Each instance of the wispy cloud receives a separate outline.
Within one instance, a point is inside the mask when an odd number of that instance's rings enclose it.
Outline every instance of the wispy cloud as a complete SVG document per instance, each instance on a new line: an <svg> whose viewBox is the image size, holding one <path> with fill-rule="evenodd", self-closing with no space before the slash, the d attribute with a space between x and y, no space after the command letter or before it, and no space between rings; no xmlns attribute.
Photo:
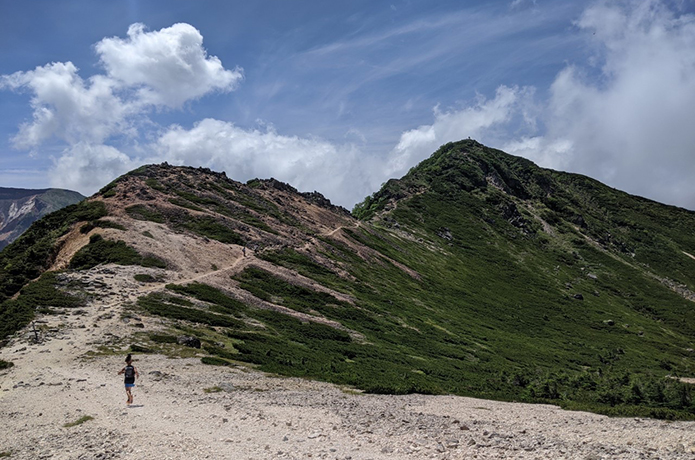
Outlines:
<svg viewBox="0 0 695 460"><path fill-rule="evenodd" d="M518 76L554 58L560 68L565 57L563 50L577 37L566 34L569 7L563 4L555 4L535 10L523 9L511 11L498 4L452 11L428 12L406 22L390 21L385 17L376 18L357 33L348 33L329 42L302 52L286 54L280 58L279 80L290 75L296 80L313 82L313 78L322 78L314 84L292 89L295 93L293 101L308 101L313 110L322 109L327 114L355 115L346 119L366 133L374 118L381 120L379 133L389 133L393 142L392 123L400 129L417 115L426 116L430 108L422 105L432 100L450 106L456 105L476 92L493 93L500 83L510 86L517 84ZM397 107L404 107L409 100L411 112L407 117ZM339 106L354 107L354 111L336 112ZM413 107L413 101L420 101L420 106ZM334 123L346 123L342 118Z"/></svg>
<svg viewBox="0 0 695 460"><path fill-rule="evenodd" d="M449 14L426 19L418 19L412 22L387 29L386 32L380 29L372 33L366 33L355 36L349 36L348 38L312 48L304 53L307 56L316 56L320 58L324 58L338 54L343 54L348 52L370 50L381 44L389 44L395 39L431 31L443 30L442 28L460 24L463 18L461 13L456 14Z"/></svg>

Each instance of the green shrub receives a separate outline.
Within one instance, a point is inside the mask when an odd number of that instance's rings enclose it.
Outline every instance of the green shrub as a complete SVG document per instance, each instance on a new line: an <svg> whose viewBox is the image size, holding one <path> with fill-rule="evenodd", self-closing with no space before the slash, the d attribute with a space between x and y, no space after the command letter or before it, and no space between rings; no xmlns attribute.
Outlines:
<svg viewBox="0 0 695 460"><path fill-rule="evenodd" d="M134 274L134 279L139 282L150 283L159 281L159 279L154 277L154 276L147 274L136 274L135 276Z"/></svg>
<svg viewBox="0 0 695 460"><path fill-rule="evenodd" d="M105 240L100 234L95 234L90 237L89 244L80 249L73 257L70 263L70 268L75 269L88 269L100 264L113 263L120 265L140 265L146 267L152 267L165 268L166 264L160 259L150 256L142 256L134 249L128 246L122 241L115 241Z"/></svg>
<svg viewBox="0 0 695 460"><path fill-rule="evenodd" d="M329 294L310 290L309 289L291 284L274 276L267 271L253 267L248 267L240 274L235 277L240 283L240 287L250 292L263 300L279 302L276 298L281 298L280 303L285 306L301 312L306 312L312 309L322 311L331 311L323 307L330 304L339 305L345 305L345 303L338 300Z"/></svg>
<svg viewBox="0 0 695 460"><path fill-rule="evenodd" d="M112 221L104 220L97 220L88 223L84 225L80 228L80 233L84 234L88 233L95 228L111 228L124 231L127 229L122 225Z"/></svg>
<svg viewBox="0 0 695 460"><path fill-rule="evenodd" d="M138 299L137 304L148 312L156 315L174 319L183 320L214 326L233 327L240 327L244 324L241 321L222 315L211 313L198 309L185 307L172 304L166 296L155 294L152 294Z"/></svg>
<svg viewBox="0 0 695 460"><path fill-rule="evenodd" d="M73 422L67 423L63 425L66 428L73 427L94 419L94 417L87 415L80 417L80 418Z"/></svg>
<svg viewBox="0 0 695 460"><path fill-rule="evenodd" d="M29 303L18 300L7 300L0 305L0 340L9 336L28 324L34 317L34 307Z"/></svg>
<svg viewBox="0 0 695 460"><path fill-rule="evenodd" d="M172 335L164 334L150 334L149 337L150 340L156 343L178 343L177 341L177 337Z"/></svg>
<svg viewBox="0 0 695 460"><path fill-rule="evenodd" d="M245 243L244 239L237 233L232 230L223 223L212 217L205 216L200 218L188 219L180 226L198 235L216 240L224 243L231 244L244 245Z"/></svg>
<svg viewBox="0 0 695 460"><path fill-rule="evenodd" d="M124 208L127 214L134 219L138 220L147 221L151 221L157 223L164 223L165 219L163 215L156 209L151 208L145 205L139 204Z"/></svg>
<svg viewBox="0 0 695 460"><path fill-rule="evenodd" d="M138 353L146 353L144 354L150 353L154 353L155 351L143 346L135 344L131 344L129 348L131 352Z"/></svg>
<svg viewBox="0 0 695 460"><path fill-rule="evenodd" d="M127 228L122 225L108 220L104 220L100 219L93 222L94 226L98 228L110 228L125 231L126 229Z"/></svg>
<svg viewBox="0 0 695 460"><path fill-rule="evenodd" d="M204 392L209 394L210 393L214 393L223 392L224 390L224 389L218 386L215 386L213 387L204 388L203 390Z"/></svg>
<svg viewBox="0 0 695 460"><path fill-rule="evenodd" d="M193 203L199 204L205 206L218 206L221 204L217 200L209 197L198 195L185 191L178 190L174 192L180 197Z"/></svg>
<svg viewBox="0 0 695 460"><path fill-rule="evenodd" d="M306 276L313 277L317 275L326 276L331 276L335 274L328 269L317 263L310 258L290 248L285 248L280 250L263 252L257 257L275 264L284 266L288 268L293 269Z"/></svg>
<svg viewBox="0 0 695 460"><path fill-rule="evenodd" d="M14 295L29 281L37 278L51 265L56 253L55 243L58 238L66 234L70 229L72 225L78 222L94 221L107 215L103 201L85 201L65 207L38 220L15 241L0 252L0 302Z"/></svg>
<svg viewBox="0 0 695 460"><path fill-rule="evenodd" d="M176 198L170 198L168 201L173 204L180 207L200 212L204 212L204 209L189 202L185 200Z"/></svg>
<svg viewBox="0 0 695 460"><path fill-rule="evenodd" d="M0 339L3 339L25 326L34 318L34 311L38 308L73 308L83 305L81 300L56 288L57 281L55 272L46 272L36 281L26 285L21 291L19 296L15 299L3 301L0 305Z"/></svg>
<svg viewBox="0 0 695 460"><path fill-rule="evenodd" d="M153 178L149 178L145 180L145 184L151 188L162 192L166 192L166 188L164 186L163 187L159 181Z"/></svg>
<svg viewBox="0 0 695 460"><path fill-rule="evenodd" d="M0 370L3 370L8 369L14 366L14 363L8 361L0 360Z"/></svg>
<svg viewBox="0 0 695 460"><path fill-rule="evenodd" d="M217 311L223 313L235 314L243 312L247 309L246 305L236 300L229 297L217 289L205 284L199 283L192 283L184 286L172 284L169 284L165 287L169 290L196 298L196 299L214 304L218 307Z"/></svg>
<svg viewBox="0 0 695 460"><path fill-rule="evenodd" d="M166 262L156 257L152 256L143 256L141 260L138 264L144 267L153 268L163 268L163 269L167 267Z"/></svg>
<svg viewBox="0 0 695 460"><path fill-rule="evenodd" d="M212 355L215 355L221 358L234 360L239 356L235 353L230 352L225 349L217 346L206 344L202 346L204 350Z"/></svg>

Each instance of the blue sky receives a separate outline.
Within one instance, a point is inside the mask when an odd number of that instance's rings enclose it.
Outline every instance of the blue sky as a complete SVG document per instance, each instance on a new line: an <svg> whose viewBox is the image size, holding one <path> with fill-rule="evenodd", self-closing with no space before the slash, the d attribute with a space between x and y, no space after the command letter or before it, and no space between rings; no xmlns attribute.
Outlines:
<svg viewBox="0 0 695 460"><path fill-rule="evenodd" d="M222 170L237 181L273 176L305 191L317 190L348 209L393 176L398 178L444 143L469 137L551 168L586 174L619 189L695 210L695 21L693 0L577 1L510 0L504 1L225 1L0 1L0 186L35 188L55 186L91 194L117 176L144 163L165 161Z"/></svg>

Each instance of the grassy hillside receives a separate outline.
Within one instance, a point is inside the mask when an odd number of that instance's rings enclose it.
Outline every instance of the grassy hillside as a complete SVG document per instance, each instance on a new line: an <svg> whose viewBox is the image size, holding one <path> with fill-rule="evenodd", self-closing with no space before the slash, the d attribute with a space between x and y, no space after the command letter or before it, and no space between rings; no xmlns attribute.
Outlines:
<svg viewBox="0 0 695 460"><path fill-rule="evenodd" d="M375 393L448 393L503 399L552 403L616 415L641 415L665 418L695 418L691 387L676 377L694 377L695 319L695 213L616 191L586 177L547 170L470 140L446 145L399 180L392 180L354 209L352 217L317 194L301 194L285 183L255 180L243 185L206 170L157 166L143 167L107 186L96 201L80 205L37 225L0 255L0 287L7 297L44 270L56 249L50 242L78 221L85 232L98 232L106 214L119 216L123 235L146 221L159 231L202 243L210 240L232 247L254 248L244 266L215 287L204 283L172 284L141 298L133 307L140 314L164 318L169 332L141 333L139 350L176 352L178 334L194 335L202 342L206 363L224 365L242 361L279 374L315 378L350 385ZM74 255L71 266L77 270L105 262L148 264L143 256L119 242L90 234L90 243ZM8 299L2 306L5 316L17 315L8 308ZM217 271L218 259L205 262Z"/></svg>

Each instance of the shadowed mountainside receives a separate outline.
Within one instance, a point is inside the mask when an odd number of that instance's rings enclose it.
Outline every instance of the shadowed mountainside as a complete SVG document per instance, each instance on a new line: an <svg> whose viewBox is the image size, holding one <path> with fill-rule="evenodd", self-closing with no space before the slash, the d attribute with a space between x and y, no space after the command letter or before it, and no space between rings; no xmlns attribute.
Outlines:
<svg viewBox="0 0 695 460"><path fill-rule="evenodd" d="M35 221L45 215L69 205L79 202L85 198L80 193L58 189L44 189L38 190L28 189L6 188L0 187L0 250L16 239Z"/></svg>

